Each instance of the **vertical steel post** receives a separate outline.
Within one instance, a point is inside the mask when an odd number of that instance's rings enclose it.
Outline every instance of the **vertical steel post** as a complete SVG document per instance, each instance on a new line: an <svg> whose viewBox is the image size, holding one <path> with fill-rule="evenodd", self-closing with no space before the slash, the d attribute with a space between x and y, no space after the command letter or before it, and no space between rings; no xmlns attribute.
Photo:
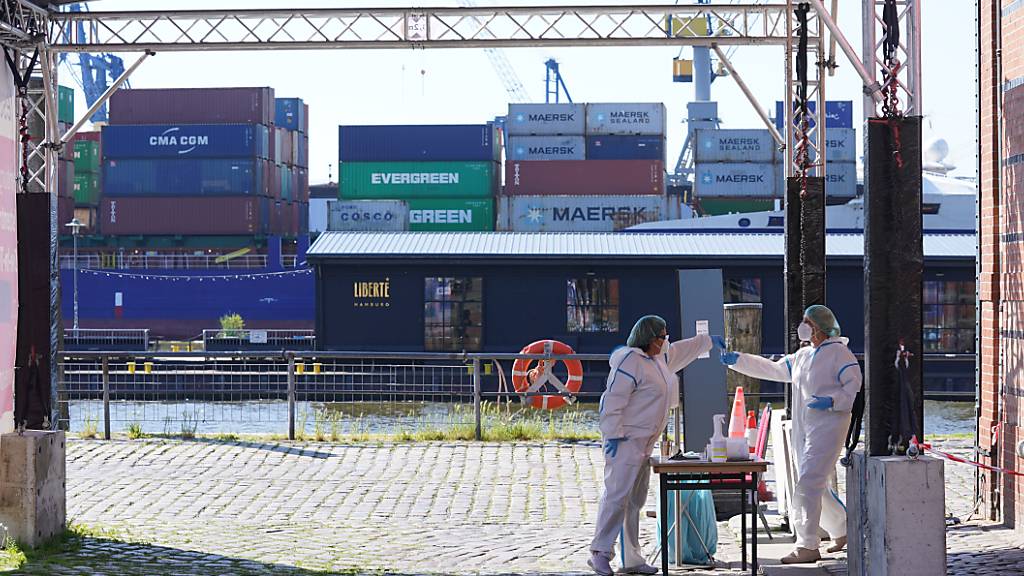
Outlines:
<svg viewBox="0 0 1024 576"><path fill-rule="evenodd" d="M109 441L111 436L110 425L110 393L109 370L109 362L108 357L103 356L101 361L102 367L102 392L104 420L104 439Z"/></svg>
<svg viewBox="0 0 1024 576"><path fill-rule="evenodd" d="M472 373L474 401L475 433L475 439L479 442L482 438L482 412L481 389L481 385L480 362L479 358L474 358L472 365Z"/></svg>
<svg viewBox="0 0 1024 576"><path fill-rule="evenodd" d="M289 440L295 440L295 410L296 406L295 397L295 356L293 352L288 352L287 355L288 362L287 383L288 419L288 436Z"/></svg>

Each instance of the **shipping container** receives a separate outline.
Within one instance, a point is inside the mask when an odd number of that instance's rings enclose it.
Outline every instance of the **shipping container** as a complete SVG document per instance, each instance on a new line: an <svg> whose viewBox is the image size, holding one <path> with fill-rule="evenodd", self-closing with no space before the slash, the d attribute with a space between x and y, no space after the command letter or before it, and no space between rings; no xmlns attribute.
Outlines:
<svg viewBox="0 0 1024 576"><path fill-rule="evenodd" d="M267 126L252 124L182 124L178 125L127 125L105 126L102 131L103 154L106 159L131 158L269 158L269 131Z"/></svg>
<svg viewBox="0 0 1024 576"><path fill-rule="evenodd" d="M857 174L855 162L827 161L826 172L826 193L828 197L845 198L852 198L857 196ZM778 166L780 190L784 190L785 176L781 165Z"/></svg>
<svg viewBox="0 0 1024 576"><path fill-rule="evenodd" d="M494 198L480 199L452 198L444 199L427 199L417 198L408 200L409 210L409 231L493 231L495 227Z"/></svg>
<svg viewBox="0 0 1024 576"><path fill-rule="evenodd" d="M489 124L479 125L381 125L339 126L339 160L343 162L392 162L415 161L429 162L452 161L497 161L501 156L494 126Z"/></svg>
<svg viewBox="0 0 1024 576"><path fill-rule="evenodd" d="M298 236L308 236L309 232L309 204L306 202L302 202L298 204L299 216L299 225Z"/></svg>
<svg viewBox="0 0 1024 576"><path fill-rule="evenodd" d="M98 216L96 207L85 207L77 206L73 209L74 218L78 220L84 227L80 229L80 234L85 233L93 233L97 231Z"/></svg>
<svg viewBox="0 0 1024 576"><path fill-rule="evenodd" d="M505 193L512 195L607 195L664 194L665 163L659 160L586 160L581 161L546 162L540 161L510 161L505 163Z"/></svg>
<svg viewBox="0 0 1024 576"><path fill-rule="evenodd" d="M124 89L116 91L110 99L109 120L110 125L140 124L170 124L183 123L206 124L260 124L269 126L273 124L275 114L274 91L268 87L250 88L183 88L161 89Z"/></svg>
<svg viewBox="0 0 1024 576"><path fill-rule="evenodd" d="M341 162L339 170L340 180L340 199L478 198L493 197L497 184L497 163L491 162Z"/></svg>
<svg viewBox="0 0 1024 576"><path fill-rule="evenodd" d="M586 105L586 135L665 135L667 127L666 122L666 110L663 103L594 103Z"/></svg>
<svg viewBox="0 0 1024 576"><path fill-rule="evenodd" d="M303 101L299 98L275 98L275 125L296 132L301 131L305 125L303 116L305 109Z"/></svg>
<svg viewBox="0 0 1024 576"><path fill-rule="evenodd" d="M678 196L639 195L622 196L506 196L498 200L497 226L499 230L519 232L608 232L620 230L637 224L679 218L680 200Z"/></svg>
<svg viewBox="0 0 1024 576"><path fill-rule="evenodd" d="M506 147L506 160L536 160L540 161L563 160L584 160L586 156L586 142L583 136L511 136Z"/></svg>
<svg viewBox="0 0 1024 576"><path fill-rule="evenodd" d="M309 108L308 104L303 103L303 123L301 131L304 134L309 135L309 125L310 119L309 112Z"/></svg>
<svg viewBox="0 0 1024 576"><path fill-rule="evenodd" d="M826 101L826 129L831 128L853 128L853 108L852 101ZM785 122L783 101L776 101L775 108L776 117L775 122L777 129L782 130ZM816 109L816 101L809 101L809 110L813 114ZM815 124L812 118L811 127Z"/></svg>
<svg viewBox="0 0 1024 576"><path fill-rule="evenodd" d="M100 169L100 146L98 141L80 140L72 144L74 164L76 172L81 173L99 173Z"/></svg>
<svg viewBox="0 0 1024 576"><path fill-rule="evenodd" d="M334 231L407 231L409 227L409 206L407 202L399 200L353 200L327 201L327 230Z"/></svg>
<svg viewBox="0 0 1024 576"><path fill-rule="evenodd" d="M739 213L744 213L775 210L775 200L771 199L765 200L735 199L722 198L718 199L712 198L701 198L698 202L701 214L705 216L712 216Z"/></svg>
<svg viewBox="0 0 1024 576"><path fill-rule="evenodd" d="M100 229L103 234L118 235L212 235L266 234L272 200L260 197L162 197L116 198L104 197L100 204Z"/></svg>
<svg viewBox="0 0 1024 576"><path fill-rule="evenodd" d="M94 206L98 204L101 193L99 175L87 173L79 174L76 172L74 177L73 192L75 204L85 206Z"/></svg>
<svg viewBox="0 0 1024 576"><path fill-rule="evenodd" d="M72 142L85 141L89 141L100 142L101 138L101 130L95 130L91 131L78 131L72 139Z"/></svg>
<svg viewBox="0 0 1024 576"><path fill-rule="evenodd" d="M75 94L73 88L62 86L58 86L58 121L69 124L74 124L75 120L74 100Z"/></svg>
<svg viewBox="0 0 1024 576"><path fill-rule="evenodd" d="M76 174L74 162L70 160L58 160L58 196L64 197L73 198L74 194L74 183Z"/></svg>
<svg viewBox="0 0 1024 576"><path fill-rule="evenodd" d="M586 159L593 160L665 160L666 145L664 136L641 136L601 135L586 137Z"/></svg>
<svg viewBox="0 0 1024 576"><path fill-rule="evenodd" d="M717 162L739 163L746 162L754 162L767 163L779 161L780 157L777 144L768 129L699 129L695 130L696 136L694 151L694 161L699 164Z"/></svg>
<svg viewBox="0 0 1024 576"><path fill-rule="evenodd" d="M836 128L832 129L826 129L826 162L855 162L858 155L862 154L860 143L856 136L856 130L852 128Z"/></svg>
<svg viewBox="0 0 1024 576"><path fill-rule="evenodd" d="M260 160L222 159L117 159L104 161L103 191L106 196L203 196L224 195L228 196L269 195L269 188L264 173L264 162Z"/></svg>
<svg viewBox="0 0 1024 576"><path fill-rule="evenodd" d="M294 163L294 158L293 153L294 149L293 140L295 133L279 127L275 128L276 136L276 151L277 157L276 162L280 165L290 165Z"/></svg>
<svg viewBox="0 0 1024 576"><path fill-rule="evenodd" d="M507 136L546 135L559 135L580 136L585 134L585 126L586 114L584 105L569 103L541 104L509 104L506 124Z"/></svg>
<svg viewBox="0 0 1024 576"><path fill-rule="evenodd" d="M308 136L304 134L300 134L294 138L298 147L295 165L304 168L308 168L309 163L308 158Z"/></svg>
<svg viewBox="0 0 1024 576"><path fill-rule="evenodd" d="M767 198L781 196L781 165L764 163L707 163L695 165L695 175L694 194L695 198L714 197Z"/></svg>

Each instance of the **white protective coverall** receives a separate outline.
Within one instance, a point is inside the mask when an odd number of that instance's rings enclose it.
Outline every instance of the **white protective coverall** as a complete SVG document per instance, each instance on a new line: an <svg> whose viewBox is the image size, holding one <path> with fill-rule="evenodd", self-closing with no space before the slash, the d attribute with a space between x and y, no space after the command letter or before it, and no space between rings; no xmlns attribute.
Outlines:
<svg viewBox="0 0 1024 576"><path fill-rule="evenodd" d="M846 510L839 498L828 486L846 439L853 403L862 384L862 374L856 359L847 346L848 339L844 337L831 337L815 347L807 346L775 362L757 355L739 353L738 361L731 368L746 375L760 379L792 383L792 443L797 459L798 476L794 491L793 520L797 535L796 546L817 551L820 544L819 526L827 532L833 540L846 535ZM829 410L820 410L807 407L813 399L812 395L833 397L833 407Z"/></svg>
<svg viewBox="0 0 1024 576"><path fill-rule="evenodd" d="M698 335L692 338L671 343L667 351L651 357L638 348L621 347L611 354L609 375L600 405L600 427L602 439L626 438L618 444L616 455L605 454L604 482L605 489L599 505L597 524L591 550L612 554L620 529L624 530L624 566L630 567L645 564L639 542L639 517L648 495L650 475L649 457L657 440L667 424L670 409L678 405L679 385L676 374L700 355L710 350L712 343L709 335Z"/></svg>

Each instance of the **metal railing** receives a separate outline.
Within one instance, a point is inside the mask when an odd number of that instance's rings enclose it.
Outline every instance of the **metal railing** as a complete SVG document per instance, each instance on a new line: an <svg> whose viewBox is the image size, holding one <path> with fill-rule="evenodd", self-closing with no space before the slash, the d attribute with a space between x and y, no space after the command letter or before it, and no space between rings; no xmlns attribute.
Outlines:
<svg viewBox="0 0 1024 576"><path fill-rule="evenodd" d="M268 256L264 254L247 254L226 259L219 254L202 255L188 254L131 254L112 253L108 254L79 254L77 258L77 269L195 269L199 270L212 269L259 269L266 268L268 264ZM61 254L60 259L60 268L69 270L76 268L76 260L73 254ZM296 266L297 259L296 255L283 255L281 259L283 268L292 268Z"/></svg>
<svg viewBox="0 0 1024 576"><path fill-rule="evenodd" d="M270 351L293 350L314 350L316 339L314 330L296 329L204 329L201 335L205 351L266 350Z"/></svg>
<svg viewBox="0 0 1024 576"><path fill-rule="evenodd" d="M63 340L65 350L82 351L147 351L149 347L149 329L76 329L64 329Z"/></svg>
<svg viewBox="0 0 1024 576"><path fill-rule="evenodd" d="M183 435L212 434L286 434L287 438L357 436L460 428L467 437L482 439L485 428L519 419L546 427L567 426L575 432L597 434L598 420L597 402L609 369L607 354L579 354L571 356L486 353L394 353L283 351L263 352L64 352L60 365L59 401L63 429L79 432L89 428L109 439L113 431L135 430L147 434ZM524 397L561 394L551 388L520 396L511 384L514 360L559 360L569 358L581 361L583 368L583 387L570 408L552 412L536 411L523 405ZM782 392L747 393L760 401L781 401ZM564 383L564 367L555 369Z"/></svg>

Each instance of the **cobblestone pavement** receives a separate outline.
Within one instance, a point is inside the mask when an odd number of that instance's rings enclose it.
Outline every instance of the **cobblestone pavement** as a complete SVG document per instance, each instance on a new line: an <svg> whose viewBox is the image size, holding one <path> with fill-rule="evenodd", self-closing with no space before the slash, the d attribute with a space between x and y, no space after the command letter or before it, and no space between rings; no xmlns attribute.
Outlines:
<svg viewBox="0 0 1024 576"><path fill-rule="evenodd" d="M585 563L601 485L603 457L597 444L524 443L520 444L445 443L336 445L147 440L137 441L73 441L68 441L68 517L74 522L115 531L119 541L87 537L67 552L30 561L23 573L64 575L107 574L403 574L588 574ZM1003 529L970 525L949 531L951 574L1024 574L1024 554ZM972 507L973 470L947 464L947 510L964 518ZM721 524L718 559L737 562L740 552L726 522ZM643 538L650 551L655 521L643 520ZM734 574L733 570L695 570L686 574ZM845 569L842 562L833 561L824 565L836 575ZM946 449L965 454L966 442L945 445Z"/></svg>

